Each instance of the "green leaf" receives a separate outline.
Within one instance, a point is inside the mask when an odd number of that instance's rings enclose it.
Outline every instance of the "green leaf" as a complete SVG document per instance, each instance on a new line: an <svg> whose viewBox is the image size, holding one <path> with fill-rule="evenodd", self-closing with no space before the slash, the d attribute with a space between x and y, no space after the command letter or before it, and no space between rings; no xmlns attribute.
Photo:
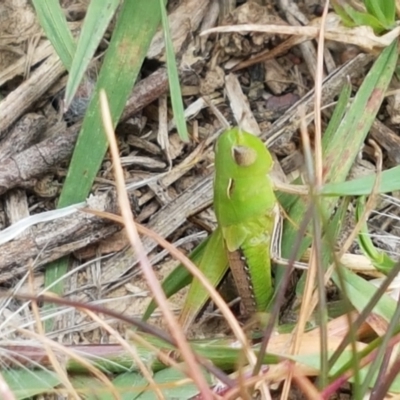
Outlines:
<svg viewBox="0 0 400 400"><path fill-rule="evenodd" d="M85 72L98 46L101 41L109 23L113 16L119 4L119 0L105 0L101 1L91 1L88 8L82 28L75 55L72 63L66 88L65 102L68 108L73 98Z"/></svg>
<svg viewBox="0 0 400 400"><path fill-rule="evenodd" d="M154 381L158 384L165 399L189 399L199 394L199 391L196 385L192 382L188 380L186 375L178 370L171 367L158 372L154 376ZM136 398L139 400L157 400L158 398L153 391L146 391ZM211 385L213 381L211 375L203 369L203 373L209 384Z"/></svg>
<svg viewBox="0 0 400 400"><path fill-rule="evenodd" d="M187 269L180 263L165 279L162 284L163 291L168 299L170 297L188 285L192 282L193 277ZM191 261L198 265L205 248L206 248L207 244L211 239L211 235L210 235L196 247L189 257ZM157 306L156 302L152 300L145 312L143 316L143 320L147 320L155 310Z"/></svg>
<svg viewBox="0 0 400 400"><path fill-rule="evenodd" d="M325 196L359 196L371 194L376 180L376 174L372 174L367 176L348 181L335 183L329 183L323 186L321 194ZM377 193L386 193L398 190L400 190L400 166L396 166L396 167L383 171L380 176L381 181L377 190Z"/></svg>
<svg viewBox="0 0 400 400"><path fill-rule="evenodd" d="M35 8L40 24L51 42L67 71L71 68L72 62L76 47L75 41L69 28L62 8L58 0L49 0L45 1L39 0L33 0L33 4Z"/></svg>
<svg viewBox="0 0 400 400"><path fill-rule="evenodd" d="M364 222L362 227L358 235L358 241L361 248L364 253L370 260L373 265L381 272L386 275L387 275L396 264L396 261L390 258L390 256L383 251L376 248L373 243L370 236L366 222ZM360 197L357 202L356 213L356 221L359 221L365 208L365 197Z"/></svg>
<svg viewBox="0 0 400 400"><path fill-rule="evenodd" d="M332 5L336 14L338 14L342 21L345 26L350 27L355 27L356 25L353 20L349 17L344 8L339 4L337 0L332 0Z"/></svg>
<svg viewBox="0 0 400 400"><path fill-rule="evenodd" d="M323 137L324 180L329 184L336 184L344 182L357 155L361 148L379 109L393 74L398 59L397 42L395 41L386 48L375 62L365 78L345 116L333 136L328 137L329 141ZM305 214L307 207L303 199L298 199L288 212L291 222L285 222L281 248L282 257L289 259L297 236L297 228L300 224ZM324 198L322 206L323 210L321 214L327 216L331 215L337 203L337 198ZM312 240L309 235L301 241L302 242L298 256L301 256ZM284 272L284 268L278 267L276 271L277 290L279 290L279 283Z"/></svg>
<svg viewBox="0 0 400 400"><path fill-rule="evenodd" d="M228 269L228 265L227 252L225 251L222 233L219 227L210 235L210 239L207 242L204 250L200 255L200 259L195 263L214 287L218 285ZM208 292L198 280L194 279L192 282L183 307L180 318L185 329L189 325L191 321L200 311L206 303L209 298Z"/></svg>
<svg viewBox="0 0 400 400"><path fill-rule="evenodd" d="M385 29L381 21L373 15L355 10L355 9L348 5L343 5L346 12L354 22L358 26L369 26L374 29L375 33L382 33Z"/></svg>
<svg viewBox="0 0 400 400"><path fill-rule="evenodd" d="M148 384L147 379L144 378L142 374L133 372L127 372L117 376L112 382L115 388L117 389L121 396L121 400L134 400L138 398ZM110 394L103 394L98 397L92 400L112 400L115 398Z"/></svg>
<svg viewBox="0 0 400 400"><path fill-rule="evenodd" d="M313 354L299 355L291 357L295 361L299 363L317 370L321 369L320 368L320 363L319 356L316 351L315 355ZM344 369L342 368L350 364L354 356L353 352L349 350L345 350L340 356L335 364L335 365L330 373L330 377L334 375L339 371ZM390 388L390 392L396 393L400 393L400 375L398 375L392 384ZM369 364L367 367L361 368L359 370L360 377L363 382L369 370ZM375 384L376 374L375 377L368 382L368 386L372 389ZM350 378L348 382L354 382L354 379Z"/></svg>
<svg viewBox="0 0 400 400"><path fill-rule="evenodd" d="M60 198L59 207L72 204L78 201L83 201L88 195L100 166L108 145L103 129L99 101L99 92L100 88L104 89L109 100L111 114L114 125L116 125L122 112L139 72L153 36L160 20L160 12L157 0L138 0L134 2L124 2L108 49L101 69L93 98L86 113L67 176Z"/></svg>
<svg viewBox="0 0 400 400"><path fill-rule="evenodd" d="M392 28L395 22L396 11L395 6L395 1L391 0L382 1L378 0L364 0L365 5L369 13L377 18L383 26L384 26L388 29Z"/></svg>
<svg viewBox="0 0 400 400"><path fill-rule="evenodd" d="M72 376L71 381L75 388L83 395L86 400L114 400L115 396L106 385L95 377L88 375L80 374L78 375ZM148 384L147 380L138 372L126 372L120 374L114 379L111 382L117 393L119 393L121 400L134 400L143 392Z"/></svg>
<svg viewBox="0 0 400 400"><path fill-rule="evenodd" d="M190 258L206 276L212 285L217 286L227 270L228 264L226 253L224 250L222 234L220 229L216 229L213 233L194 250L190 256ZM162 285L163 290L168 298L192 282L192 276L184 266L180 264L167 276ZM199 282L194 281L189 291L182 314L187 313L194 315L203 307L209 297L208 293ZM156 307L156 303L152 301L144 313L143 319L148 319Z"/></svg>
<svg viewBox="0 0 400 400"><path fill-rule="evenodd" d="M173 45L170 33L168 18L163 0L159 0L160 4L162 22L164 34L165 42L167 67L168 79L170 87L170 92L173 112L178 133L182 141L188 142L189 140L185 118L178 72Z"/></svg>
<svg viewBox="0 0 400 400"><path fill-rule="evenodd" d="M56 386L60 384L61 382L56 373L52 371L41 369L43 370L13 369L2 369L2 377L7 384L14 395L18 399L27 399L51 391Z"/></svg>
<svg viewBox="0 0 400 400"><path fill-rule="evenodd" d="M336 105L330 120L327 128L324 133L324 140L329 143L331 139L335 134L347 110L350 99L352 89L352 85L350 83L346 83L343 87Z"/></svg>
<svg viewBox="0 0 400 400"><path fill-rule="evenodd" d="M109 100L111 114L114 126L116 125L137 77L150 44L161 18L158 0L136 0L135 2L127 1L123 3L99 76L93 97L86 113L73 155L67 177L63 187L58 205L59 208L82 201L87 198L108 146L107 140L104 132L99 104L99 92L101 88L105 90ZM51 264L46 271L46 286L61 278L66 274L68 263L66 258ZM57 293L62 296L62 282Z"/></svg>

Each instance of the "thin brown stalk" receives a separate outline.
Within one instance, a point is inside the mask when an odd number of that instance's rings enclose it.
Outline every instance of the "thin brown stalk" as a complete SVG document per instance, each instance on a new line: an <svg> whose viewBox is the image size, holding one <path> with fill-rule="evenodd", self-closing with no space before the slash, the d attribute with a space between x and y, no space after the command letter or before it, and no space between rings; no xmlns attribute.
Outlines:
<svg viewBox="0 0 400 400"><path fill-rule="evenodd" d="M108 102L105 92L101 91L100 96L100 100L103 122L109 143L114 166L114 170L117 186L118 198L127 234L133 248L137 256L144 276L153 294L155 299L163 314L170 331L180 349L188 367L188 373L198 387L204 399L212 399L213 395L202 373L194 355L187 341L183 332L180 328L175 317L168 307L167 299L147 257L135 225L134 220L125 186L124 177L122 168L119 157L119 153L116 141L109 109Z"/></svg>
<svg viewBox="0 0 400 400"><path fill-rule="evenodd" d="M293 374L293 381L295 381L297 385L308 398L308 399L313 400L323 400L323 398L316 388L308 378L302 375L298 374Z"/></svg>
<svg viewBox="0 0 400 400"><path fill-rule="evenodd" d="M336 259L339 261L348 250L352 244L361 228L362 224L364 224L368 217L368 216L374 208L376 203L376 198L378 194L381 180L382 164L382 154L381 150L373 140L369 140L370 144L374 147L376 159L376 166L377 170L376 177L371 193L371 194L366 203L365 208L359 220L347 238L340 251L336 254ZM335 268L335 262L329 268L325 274L325 284L328 282ZM317 293L314 294L311 304L311 313L317 305L318 300Z"/></svg>
<svg viewBox="0 0 400 400"><path fill-rule="evenodd" d="M322 135L321 130L321 98L323 75L324 28L330 0L326 0L323 15L321 19L321 26L319 32L317 66L315 80L315 101L314 106L315 136L314 169L310 162L308 170L310 186L314 196L316 191L322 186L322 143L321 139ZM298 322L296 326L291 350L291 354L297 354L299 350L303 333L308 319L312 311L308 308L312 297L316 279L318 275L318 269L320 265L320 239L319 235L314 234L314 242L311 249L311 253L304 292L304 298L301 308ZM309 138L307 133L306 120L302 117L300 130L306 157L311 162L311 150ZM288 398L294 371L290 368L282 390L281 399L285 400ZM314 227L314 231L320 231L319 221L315 218ZM323 347L326 340L321 340L321 347ZM321 332L326 339L326 332ZM314 213L316 218L319 217Z"/></svg>
<svg viewBox="0 0 400 400"><path fill-rule="evenodd" d="M133 330L129 330L127 336L128 334L128 340L131 339L141 345L145 348L154 353L161 362L168 366L174 367L175 368L183 373L184 373L180 364L167 354L158 347L157 347L146 340L141 336Z"/></svg>
<svg viewBox="0 0 400 400"><path fill-rule="evenodd" d="M315 82L315 98L314 119L315 123L314 154L315 165L314 178L314 190L319 191L323 183L322 137L321 117L322 97L322 84L324 77L324 55L325 33L329 4L329 0L327 0L324 9L321 19L321 26L318 39L317 64ZM320 349L321 355L320 359L321 367L321 382L325 384L328 366L328 358L327 354L328 342L326 324L322 321L326 320L326 305L324 277L324 272L322 268L321 256L322 250L321 238L322 236L321 219L318 214L319 208L316 208L313 222L314 230L312 250L314 254L314 260L316 273L317 287L317 291L319 299L319 310L321 323L320 342ZM312 311L308 310L306 322L309 318ZM314 285L311 287L310 300L314 294L312 292ZM316 201L320 200L317 196Z"/></svg>
<svg viewBox="0 0 400 400"><path fill-rule="evenodd" d="M308 319L309 311L308 307L312 294L315 282L318 261L316 255L315 249L313 244L309 261L303 298L298 322L293 333L293 337L291 345L290 354L295 355L298 353L301 343L302 336L304 332L305 326ZM310 187L312 189L314 182L314 169L312 163L312 157L309 136L308 137L305 118L302 118L300 131L302 140L306 163L308 167ZM293 368L288 368L288 375L286 379L282 390L281 399L286 400L289 395L293 374ZM292 364L288 360L287 363Z"/></svg>
<svg viewBox="0 0 400 400"><path fill-rule="evenodd" d="M360 314L355 321L352 321L350 316L347 312L348 320L349 332L345 337L332 356L329 361L330 365L333 365L349 342L351 342L353 352L356 353L357 350L354 341L350 339L354 336L354 332L365 320L372 309L371 304L375 304L377 302L380 290L384 292L395 275L397 267L389 273L386 280L382 286L386 286L386 288L380 288L373 296L365 309ZM371 141L375 151L377 170L377 175L371 193L361 217L347 239L341 251L338 256L341 257L348 249L351 245L355 237L361 228L361 224L365 222L371 210L374 208L375 200L381 180L382 162L382 152L375 142ZM327 283L335 268L336 263L333 263L329 268L325 275L325 282ZM312 306L316 307L317 299L316 294L315 294L312 301ZM389 277L392 273L393 277Z"/></svg>
<svg viewBox="0 0 400 400"><path fill-rule="evenodd" d="M321 19L321 23L318 40L317 60L317 64L315 80L315 92L314 113L315 135L314 141L315 145L315 183L317 190L321 187L323 178L322 173L323 168L322 155L322 138L321 117L322 95L322 84L324 76L323 70L324 60L324 46L325 40L324 36L329 4L329 0L327 0L324 9Z"/></svg>

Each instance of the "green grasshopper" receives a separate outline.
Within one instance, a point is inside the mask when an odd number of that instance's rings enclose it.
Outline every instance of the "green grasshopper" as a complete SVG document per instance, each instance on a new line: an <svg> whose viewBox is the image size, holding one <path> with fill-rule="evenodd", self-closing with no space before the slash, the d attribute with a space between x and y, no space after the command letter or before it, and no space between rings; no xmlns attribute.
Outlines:
<svg viewBox="0 0 400 400"><path fill-rule="evenodd" d="M197 247L190 257L213 285L218 286L229 266L241 298L245 316L250 316L256 313L265 311L273 294L273 287L271 275L271 261L270 248L279 216L279 209L269 174L273 165L272 157L260 139L237 128L233 128L224 132L217 141L215 149L214 208L218 224L217 229L201 244ZM208 299L208 294L195 278L191 285L179 320L185 329L191 324ZM179 266L164 280L163 287L168 297L191 282L191 276L183 266ZM156 306L152 302L145 314L146 319Z"/></svg>

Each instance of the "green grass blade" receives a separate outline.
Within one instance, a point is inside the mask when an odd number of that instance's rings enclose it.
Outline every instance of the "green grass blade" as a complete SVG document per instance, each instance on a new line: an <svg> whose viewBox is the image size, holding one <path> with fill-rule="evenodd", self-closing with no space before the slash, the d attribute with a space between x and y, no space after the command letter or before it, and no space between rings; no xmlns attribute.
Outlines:
<svg viewBox="0 0 400 400"><path fill-rule="evenodd" d="M148 384L147 378L146 380L141 373L127 372L117 376L112 382L116 389L120 392L121 396L121 400L134 400L138 398ZM92 400L112 400L114 399L113 395L105 393Z"/></svg>
<svg viewBox="0 0 400 400"><path fill-rule="evenodd" d="M376 174L372 174L367 176L348 181L335 183L329 183L323 186L321 194L327 196L362 196L371 194L374 185L376 181ZM377 190L377 193L385 193L400 190L400 166L397 166L382 172L380 176L381 181Z"/></svg>
<svg viewBox="0 0 400 400"><path fill-rule="evenodd" d="M370 302L374 295L379 289L361 277L346 268L342 267L339 271L334 273L332 276L333 281L341 290L341 291L346 293L346 296L356 310L361 313L368 307L370 306ZM388 323L391 321L395 313L397 304L395 300L385 293L381 293L379 300L374 306L370 313L371 314L378 316Z"/></svg>
<svg viewBox="0 0 400 400"><path fill-rule="evenodd" d="M350 99L352 88L351 84L347 82L344 86L341 92L335 108L334 110L328 126L324 134L324 140L330 143L331 138L336 132L346 112L349 102L350 104Z"/></svg>
<svg viewBox="0 0 400 400"><path fill-rule="evenodd" d="M360 12L356 10L352 7L348 5L344 5L344 8L347 13L357 26L363 26L361 25L370 26L376 33L380 33L384 31L384 27L381 22L380 20L379 20L374 16L370 14L364 12Z"/></svg>
<svg viewBox="0 0 400 400"><path fill-rule="evenodd" d="M340 4L338 0L332 0L332 5L334 9L334 10L340 17L344 25L348 27L352 27L356 26L356 25L352 19L349 16L345 10Z"/></svg>
<svg viewBox="0 0 400 400"><path fill-rule="evenodd" d="M193 278L189 271L180 263L165 279L162 284L162 288L167 298L171 297L173 295L191 283ZM189 256L191 261L198 265L206 247L208 242L212 239L213 234L212 234L199 244ZM145 312L143 316L143 320L147 320L151 315L157 306L156 302L152 300Z"/></svg>
<svg viewBox="0 0 400 400"><path fill-rule="evenodd" d="M204 252L200 255L200 259L196 264L206 277L210 283L215 287L218 285L228 269L228 257L225 248L221 229L217 228L212 234L205 247ZM181 320L184 325L188 325L193 318L199 313L209 298L208 292L200 282L194 278L187 294L184 305L181 312Z"/></svg>
<svg viewBox="0 0 400 400"><path fill-rule="evenodd" d="M346 372L350 372L349 366L354 358L354 354L349 350L347 350L342 353L330 374L332 379ZM290 358L297 362L301 364L306 365L317 370L321 369L318 357L318 354L308 354L306 355L298 355ZM400 375L398 375L394 381L390 388L390 393L400 393ZM360 369L360 377L364 382L369 370L369 364L368 366ZM373 388L375 381L375 376L374 379L370 379L368 383L369 388ZM354 382L354 379L350 377L349 382ZM361 357L364 352L360 351L359 357ZM356 397L359 398L370 398L370 395L365 397ZM356 398L353 392L352 394L354 396L350 398Z"/></svg>
<svg viewBox="0 0 400 400"><path fill-rule="evenodd" d="M364 0L367 11L378 19L382 25L389 29L392 27L395 21L396 10L395 5L395 0L387 0L384 2L377 0Z"/></svg>
<svg viewBox="0 0 400 400"><path fill-rule="evenodd" d="M63 11L58 0L50 0L46 1L38 0L33 0L33 4L35 8L39 22L56 51L67 71L71 68L72 62L76 47L76 44L69 28Z"/></svg>
<svg viewBox="0 0 400 400"><path fill-rule="evenodd" d="M184 110L177 66L169 27L168 18L163 0L159 0L163 29L164 33L166 53L167 69L173 113L178 133L182 141L187 142L189 141L188 133L184 114Z"/></svg>
<svg viewBox="0 0 400 400"><path fill-rule="evenodd" d="M71 378L71 382L78 391L84 395L85 400L114 400L115 396L105 384L97 379L96 377L88 375L79 374ZM134 400L143 392L148 384L147 380L138 372L126 372L118 375L116 378L112 380L112 384L120 396L120 400Z"/></svg>
<svg viewBox="0 0 400 400"><path fill-rule="evenodd" d="M184 373L174 368L170 367L158 372L154 376L154 381L158 384L165 399L190 399L199 394L199 390L193 382L190 381L182 382L188 378ZM153 400L157 398L155 394L152 390L147 390L135 399L146 400ZM212 377L203 368L202 372L208 383L211 385L212 381Z"/></svg>
<svg viewBox="0 0 400 400"><path fill-rule="evenodd" d="M101 69L93 98L86 113L67 176L60 198L59 208L86 199L102 161L108 145L103 129L99 104L99 89L101 88L105 90L109 99L111 115L115 126L118 121L141 67L151 41L160 20L160 12L157 0L138 0L134 2L124 2L112 38Z"/></svg>
<svg viewBox="0 0 400 400"><path fill-rule="evenodd" d="M77 47L70 71L66 89L65 99L66 107L68 107L74 96L76 91L93 56L119 4L119 0L107 0L105 1L91 1L88 8L82 28Z"/></svg>
<svg viewBox="0 0 400 400"><path fill-rule="evenodd" d="M326 182L339 182L345 180L359 150L362 146L383 100L386 90L391 80L398 59L397 44L395 41L383 51L372 67L358 91L348 112L340 125L336 134L329 142L323 141L323 148L325 165L327 169L324 176ZM342 143L346 143L345 148Z"/></svg>
<svg viewBox="0 0 400 400"><path fill-rule="evenodd" d="M16 399L25 399L49 392L56 386L60 384L61 382L56 373L52 371L43 369L44 370L12 369L2 369L2 377L9 387Z"/></svg>
<svg viewBox="0 0 400 400"><path fill-rule="evenodd" d="M85 199L89 193L108 146L103 129L99 103L99 91L102 87L106 91L109 101L111 114L114 125L116 125L125 105L139 72L153 36L160 21L160 9L158 0L138 0L124 2L107 52L99 76L94 95L87 110L71 162L67 177L63 187L58 206L59 208L79 202ZM46 271L45 284L48 285L65 275L67 268L67 260L63 259L51 264ZM57 294L62 295L62 284L59 284Z"/></svg>
<svg viewBox="0 0 400 400"><path fill-rule="evenodd" d="M329 137L329 142L323 138L323 152L324 168L323 172L325 182L330 183L344 182L372 124L383 100L384 95L392 77L398 59L397 42L394 42L384 50L374 64L365 78L349 109L338 128L335 135ZM289 212L291 223L285 222L282 240L282 257L290 258L293 244L296 240L297 230L306 211L307 206L302 200L298 200ZM324 198L323 205L323 215L330 215L337 202L337 198ZM304 252L311 242L310 238L306 237L302 242L299 256ZM279 283L284 273L283 268L277 268L276 278L277 282L277 288L279 291Z"/></svg>
<svg viewBox="0 0 400 400"><path fill-rule="evenodd" d="M194 251L190 254L190 258L208 278L212 284L217 285L227 270L228 264L225 252L222 252L223 246L222 235L220 229L216 229L215 231L196 247ZM180 264L167 276L162 285L164 292L168 298L192 282L192 276L184 266ZM184 309L188 312L195 314L203 307L209 297L208 293L200 283L196 281L191 287L186 298ZM152 313L156 308L156 304L153 300L146 310L143 316L144 320L148 319Z"/></svg>
<svg viewBox="0 0 400 400"><path fill-rule="evenodd" d="M396 261L391 258L385 251L378 249L374 246L371 236L368 231L368 227L366 222L364 221L359 233L358 234L358 242L363 253L368 257L375 268L384 274L387 275L392 269L396 265ZM356 222L358 222L362 216L363 212L365 208L365 197L361 197L357 200L356 213Z"/></svg>

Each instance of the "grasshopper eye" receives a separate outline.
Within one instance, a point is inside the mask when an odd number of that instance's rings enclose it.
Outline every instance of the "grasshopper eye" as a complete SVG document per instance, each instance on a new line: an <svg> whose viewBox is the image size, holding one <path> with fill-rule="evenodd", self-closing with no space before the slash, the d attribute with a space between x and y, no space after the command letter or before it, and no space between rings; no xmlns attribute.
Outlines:
<svg viewBox="0 0 400 400"><path fill-rule="evenodd" d="M251 165L255 162L257 158L257 154L255 150L251 148L244 146L234 146L233 149L233 154L232 154L236 164L240 166L246 167Z"/></svg>

